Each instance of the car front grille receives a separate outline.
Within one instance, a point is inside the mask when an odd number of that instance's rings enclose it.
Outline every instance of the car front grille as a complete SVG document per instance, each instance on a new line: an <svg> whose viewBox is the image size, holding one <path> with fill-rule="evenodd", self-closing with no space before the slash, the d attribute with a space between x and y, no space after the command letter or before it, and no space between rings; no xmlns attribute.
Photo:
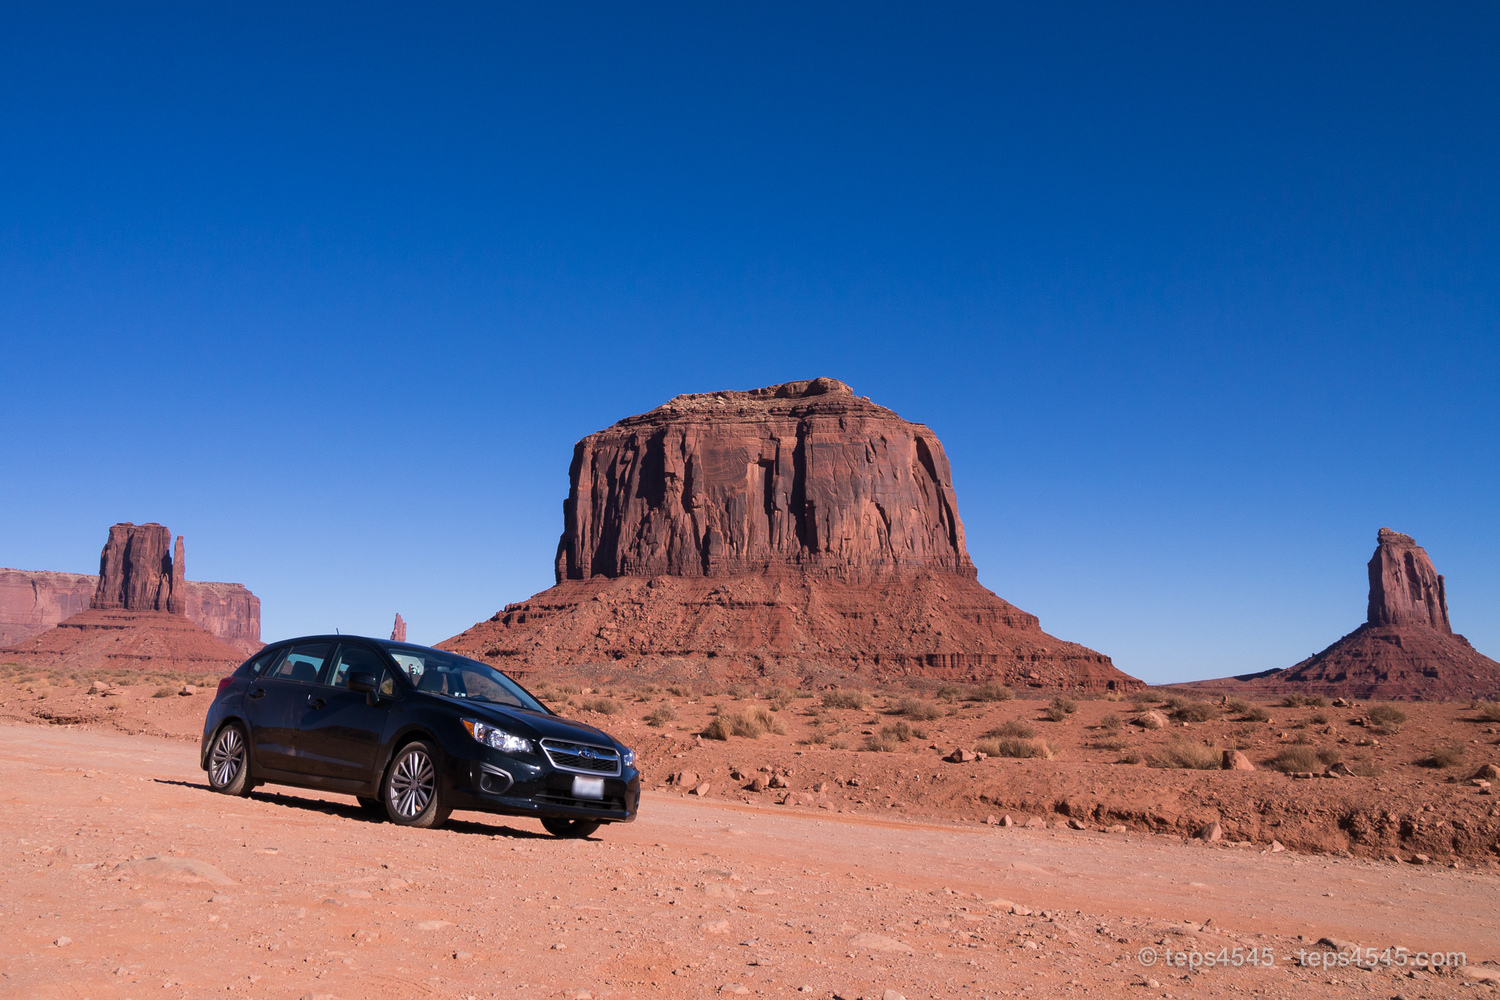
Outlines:
<svg viewBox="0 0 1500 1000"><path fill-rule="evenodd" d="M593 775L616 776L621 775L621 762L619 753L613 748L581 744L544 738L541 742L541 747L554 767L569 772Z"/></svg>
<svg viewBox="0 0 1500 1000"><path fill-rule="evenodd" d="M543 792L533 796L532 801L540 805L548 805L587 809L596 813L602 812L626 814L624 802L621 798L607 798L603 800L580 799L554 792Z"/></svg>

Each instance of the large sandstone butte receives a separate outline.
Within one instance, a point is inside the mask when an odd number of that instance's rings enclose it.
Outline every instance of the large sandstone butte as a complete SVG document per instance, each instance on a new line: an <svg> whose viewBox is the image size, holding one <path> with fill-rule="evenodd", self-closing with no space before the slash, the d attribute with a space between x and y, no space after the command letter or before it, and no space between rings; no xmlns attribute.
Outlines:
<svg viewBox="0 0 1500 1000"><path fill-rule="evenodd" d="M502 611L442 644L524 676L626 683L638 680L724 682L764 679L795 684L910 683L998 681L1014 685L1092 691L1140 687L1102 654L1043 633L1037 620L980 586L966 549L947 457L933 432L855 394L842 382L824 378L757 389L686 395L582 439L575 448L555 567L557 586Z"/></svg>
<svg viewBox="0 0 1500 1000"><path fill-rule="evenodd" d="M7 658L66 662L74 666L151 665L169 669L217 669L261 648L259 600L241 584L186 581L183 538L175 539L163 525L122 523L112 526L101 554L99 576L0 569L0 631Z"/></svg>
<svg viewBox="0 0 1500 1000"><path fill-rule="evenodd" d="M1241 687L1278 694L1305 693L1379 700L1445 700L1494 699L1500 696L1500 664L1476 651L1463 636L1453 632L1449 621L1444 578L1437 574L1428 553L1409 536L1383 527L1378 532L1376 549L1368 564L1369 592L1366 622L1319 653L1287 669L1199 683L1203 687Z"/></svg>

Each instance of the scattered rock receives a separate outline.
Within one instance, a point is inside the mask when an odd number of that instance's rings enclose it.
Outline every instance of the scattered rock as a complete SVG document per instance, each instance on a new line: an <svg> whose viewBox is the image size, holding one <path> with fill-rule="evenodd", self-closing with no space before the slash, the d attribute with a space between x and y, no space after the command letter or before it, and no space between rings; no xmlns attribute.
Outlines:
<svg viewBox="0 0 1500 1000"><path fill-rule="evenodd" d="M1087 829L1086 825L1081 821L1075 818L1069 818L1067 821L1067 827L1075 830L1082 831Z"/></svg>
<svg viewBox="0 0 1500 1000"><path fill-rule="evenodd" d="M1168 728L1170 723L1166 716L1154 709L1140 714L1132 720L1133 723L1152 730Z"/></svg>
<svg viewBox="0 0 1500 1000"><path fill-rule="evenodd" d="M709 792L712 785L708 782L702 782L691 789L689 794L701 797L706 796Z"/></svg>
<svg viewBox="0 0 1500 1000"><path fill-rule="evenodd" d="M132 870L139 874L176 882L189 883L207 882L214 884L229 885L235 883L224 872L212 865L194 858L165 856L155 856L142 859L123 862L115 866L115 870Z"/></svg>
<svg viewBox="0 0 1500 1000"><path fill-rule="evenodd" d="M1492 763L1486 763L1470 776L1473 779L1492 781L1500 781L1500 768Z"/></svg>
<svg viewBox="0 0 1500 1000"><path fill-rule="evenodd" d="M72 939L65 936L60 936L54 940L54 945L59 948L68 946L72 943Z"/></svg>
<svg viewBox="0 0 1500 1000"><path fill-rule="evenodd" d="M748 787L750 791L760 793L768 789L768 783L766 779L762 777L757 777L750 782Z"/></svg>
<svg viewBox="0 0 1500 1000"><path fill-rule="evenodd" d="M895 939L881 935L866 932L854 935L849 941L849 947L872 951L893 953L898 952L910 954L914 953L914 949L909 945Z"/></svg>
<svg viewBox="0 0 1500 1000"><path fill-rule="evenodd" d="M1242 752L1238 750L1223 750L1221 768L1226 770L1254 771L1255 767L1249 758Z"/></svg>
<svg viewBox="0 0 1500 1000"><path fill-rule="evenodd" d="M1023 824L1024 828L1031 829L1045 829L1047 825L1046 820L1040 817L1031 817Z"/></svg>
<svg viewBox="0 0 1500 1000"><path fill-rule="evenodd" d="M976 761L978 758L975 754L967 750L961 748L957 748L944 758L946 761L954 763L966 763Z"/></svg>
<svg viewBox="0 0 1500 1000"><path fill-rule="evenodd" d="M1286 850L1285 846L1278 841L1273 839L1270 846L1270 851L1273 853L1278 853Z"/></svg>
<svg viewBox="0 0 1500 1000"><path fill-rule="evenodd" d="M700 930L707 934L716 935L727 934L730 928L728 919L721 919L716 921L707 922L700 924Z"/></svg>
<svg viewBox="0 0 1500 1000"><path fill-rule="evenodd" d="M768 787L774 789L785 789L789 788L789 783L786 777L780 774L773 774L768 783Z"/></svg>
<svg viewBox="0 0 1500 1000"><path fill-rule="evenodd" d="M1016 825L1012 817L1008 814L1004 815L1000 820L999 825L1003 827L1010 827Z"/></svg>
<svg viewBox="0 0 1500 1000"><path fill-rule="evenodd" d="M1223 836L1223 830L1221 824L1217 822L1213 822L1202 827L1198 830L1195 836L1200 840L1207 842L1218 842L1222 840Z"/></svg>
<svg viewBox="0 0 1500 1000"><path fill-rule="evenodd" d="M1124 834L1128 832L1127 827L1123 824L1114 824L1104 828L1106 833L1115 834Z"/></svg>
<svg viewBox="0 0 1500 1000"><path fill-rule="evenodd" d="M726 983L719 988L719 992L728 994L741 995L746 995L751 992L747 987L740 983Z"/></svg>
<svg viewBox="0 0 1500 1000"><path fill-rule="evenodd" d="M1341 762L1337 762L1326 769L1324 773L1325 777L1354 777L1355 773L1347 763Z"/></svg>

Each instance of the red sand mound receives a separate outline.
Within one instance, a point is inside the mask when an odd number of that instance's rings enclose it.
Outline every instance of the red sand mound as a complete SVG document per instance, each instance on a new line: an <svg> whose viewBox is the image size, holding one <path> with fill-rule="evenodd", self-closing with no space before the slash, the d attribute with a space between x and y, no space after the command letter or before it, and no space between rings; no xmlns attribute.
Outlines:
<svg viewBox="0 0 1500 1000"><path fill-rule="evenodd" d="M687 395L589 436L576 446L556 566L558 585L447 641L443 646L492 661L522 676L687 679L715 682L763 677L801 683L980 680L1089 691L1140 687L1102 654L1043 633L1037 620L979 585L965 546L948 461L936 436L830 378L745 391Z"/></svg>
<svg viewBox="0 0 1500 1000"><path fill-rule="evenodd" d="M76 669L135 667L179 671L227 672L243 661L244 655L181 615L163 611L130 611L118 609L89 609L67 619L55 627L17 647L0 650L0 660L46 669L64 665Z"/></svg>

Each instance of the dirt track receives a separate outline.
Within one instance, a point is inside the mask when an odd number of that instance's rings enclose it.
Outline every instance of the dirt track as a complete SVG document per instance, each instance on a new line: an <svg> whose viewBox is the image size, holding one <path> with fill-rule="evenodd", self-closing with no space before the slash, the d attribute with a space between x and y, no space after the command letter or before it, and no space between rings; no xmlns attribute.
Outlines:
<svg viewBox="0 0 1500 1000"><path fill-rule="evenodd" d="M1054 830L989 829L647 795L640 820L582 843L543 837L537 824L460 813L445 831L411 831L367 820L345 799L291 791L231 800L206 791L193 744L52 726L0 725L0 776L7 808L0 821L0 876L7 883L0 994L7 997L409 997L706 996L734 983L754 994L881 997L890 988L910 998L997 995L1136 995L1417 996L1472 995L1479 963L1500 960L1500 883L1486 873L1184 844L1179 839ZM1468 974L1303 968L1284 961L1325 935L1371 946L1466 952ZM1138 964L1138 948L1212 951L1272 947L1276 966L1187 971ZM150 858L186 858L216 866L233 884L201 880L214 874ZM1048 914L1017 915L997 898Z"/></svg>

